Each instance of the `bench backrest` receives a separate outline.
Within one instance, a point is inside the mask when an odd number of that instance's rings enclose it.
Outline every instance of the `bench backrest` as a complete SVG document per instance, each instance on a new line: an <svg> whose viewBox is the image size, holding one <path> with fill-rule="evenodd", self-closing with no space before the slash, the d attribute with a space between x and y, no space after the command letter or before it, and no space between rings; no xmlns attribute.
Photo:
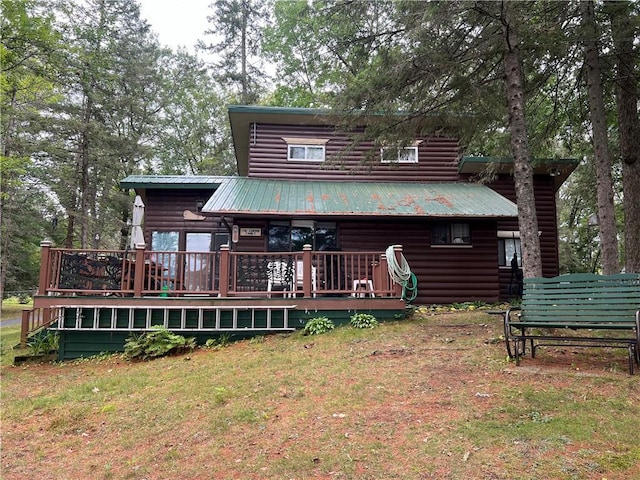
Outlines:
<svg viewBox="0 0 640 480"><path fill-rule="evenodd" d="M640 274L619 274L606 276L591 274L569 274L550 278L530 278L524 280L522 307L522 321L581 323L635 323L635 314L640 308Z"/></svg>

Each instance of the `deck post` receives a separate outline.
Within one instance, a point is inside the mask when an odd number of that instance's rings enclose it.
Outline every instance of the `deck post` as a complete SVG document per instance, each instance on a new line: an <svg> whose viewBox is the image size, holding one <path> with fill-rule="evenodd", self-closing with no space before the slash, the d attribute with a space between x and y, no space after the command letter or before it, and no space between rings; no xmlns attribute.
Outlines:
<svg viewBox="0 0 640 480"><path fill-rule="evenodd" d="M309 244L305 244L303 247L303 297L311 297L312 295L312 252L311 254L312 246Z"/></svg>
<svg viewBox="0 0 640 480"><path fill-rule="evenodd" d="M27 344L29 331L30 317L32 310L23 309L21 319L21 324L20 347L22 348L26 348Z"/></svg>
<svg viewBox="0 0 640 480"><path fill-rule="evenodd" d="M51 249L53 242L49 240L43 240L40 245L41 247L41 260L39 277L38 294L41 295L46 295L50 284L51 264Z"/></svg>
<svg viewBox="0 0 640 480"><path fill-rule="evenodd" d="M380 257L380 261L378 265L374 268L374 285L377 289L388 292L384 294L385 296L389 295L388 291L390 290L388 270L388 264L385 253L382 253Z"/></svg>
<svg viewBox="0 0 640 480"><path fill-rule="evenodd" d="M135 247L134 275L134 297L141 297L144 285L145 267L145 260L144 256L145 250L145 244L136 244Z"/></svg>
<svg viewBox="0 0 640 480"><path fill-rule="evenodd" d="M223 298L228 296L229 280L229 254L230 248L228 244L220 246L220 260L219 283L219 297L223 297Z"/></svg>
<svg viewBox="0 0 640 480"><path fill-rule="evenodd" d="M402 252L403 248L402 245L393 245L394 256L397 264L400 264L402 259ZM402 286L396 283L394 285L394 293L396 297L401 298L402 296Z"/></svg>

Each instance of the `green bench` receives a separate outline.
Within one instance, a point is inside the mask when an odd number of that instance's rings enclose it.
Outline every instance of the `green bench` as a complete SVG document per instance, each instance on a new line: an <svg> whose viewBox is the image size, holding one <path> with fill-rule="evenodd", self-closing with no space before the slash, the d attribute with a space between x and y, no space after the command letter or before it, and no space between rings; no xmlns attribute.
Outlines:
<svg viewBox="0 0 640 480"><path fill-rule="evenodd" d="M606 276L591 274L571 274L550 278L525 278L521 307L511 307L504 313L504 329L507 353L519 366L521 356L526 353L526 344L530 343L531 357L535 357L536 347L571 345L577 346L618 347L628 348L630 374L634 373L634 365L640 362L640 274L621 274Z"/></svg>

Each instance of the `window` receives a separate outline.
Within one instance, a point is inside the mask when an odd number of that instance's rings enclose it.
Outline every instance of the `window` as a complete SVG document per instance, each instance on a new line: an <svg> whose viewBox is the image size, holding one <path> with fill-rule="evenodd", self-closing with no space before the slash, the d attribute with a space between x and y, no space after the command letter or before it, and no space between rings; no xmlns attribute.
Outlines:
<svg viewBox="0 0 640 480"><path fill-rule="evenodd" d="M325 161L325 149L324 145L289 145L288 146L288 161Z"/></svg>
<svg viewBox="0 0 640 480"><path fill-rule="evenodd" d="M504 267L511 267L511 263L514 257L516 253L518 263L518 267L522 267L521 242L519 236L519 232L508 232L498 231L498 252L499 266Z"/></svg>
<svg viewBox="0 0 640 480"><path fill-rule="evenodd" d="M287 159L290 161L298 161L321 162L325 161L325 146L329 140L328 138L315 138L293 137L282 137L282 139L287 145Z"/></svg>
<svg viewBox="0 0 640 480"><path fill-rule="evenodd" d="M177 254L169 252L177 252L179 249L179 232L175 231L162 232L158 231L153 231L152 234L151 250L155 252L160 252L152 256L152 261L162 265L166 269L163 274L163 277L168 276L168 278L175 278L177 269Z"/></svg>
<svg viewBox="0 0 640 480"><path fill-rule="evenodd" d="M335 249L337 246L337 231L335 223L331 222L295 221L289 222L272 222L268 228L268 251L302 251L305 244L310 244L313 250L324 250Z"/></svg>
<svg viewBox="0 0 640 480"><path fill-rule="evenodd" d="M158 231L153 231L152 234L151 251L178 251L179 236L179 232L175 231L162 232Z"/></svg>
<svg viewBox="0 0 640 480"><path fill-rule="evenodd" d="M382 163L418 163L418 146L413 146L412 147L394 148L381 148L381 159Z"/></svg>
<svg viewBox="0 0 640 480"><path fill-rule="evenodd" d="M470 234L470 228L468 223L437 223L432 226L431 233L431 245L471 245Z"/></svg>

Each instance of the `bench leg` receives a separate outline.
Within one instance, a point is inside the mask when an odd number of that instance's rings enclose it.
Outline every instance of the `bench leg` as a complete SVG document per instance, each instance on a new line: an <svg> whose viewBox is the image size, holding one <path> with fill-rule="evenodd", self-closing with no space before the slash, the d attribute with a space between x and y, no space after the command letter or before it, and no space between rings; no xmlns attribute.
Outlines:
<svg viewBox="0 0 640 480"><path fill-rule="evenodd" d="M632 375L634 374L634 364L636 363L638 352L637 354L637 349L635 344L629 344L628 348L629 362L629 374Z"/></svg>

